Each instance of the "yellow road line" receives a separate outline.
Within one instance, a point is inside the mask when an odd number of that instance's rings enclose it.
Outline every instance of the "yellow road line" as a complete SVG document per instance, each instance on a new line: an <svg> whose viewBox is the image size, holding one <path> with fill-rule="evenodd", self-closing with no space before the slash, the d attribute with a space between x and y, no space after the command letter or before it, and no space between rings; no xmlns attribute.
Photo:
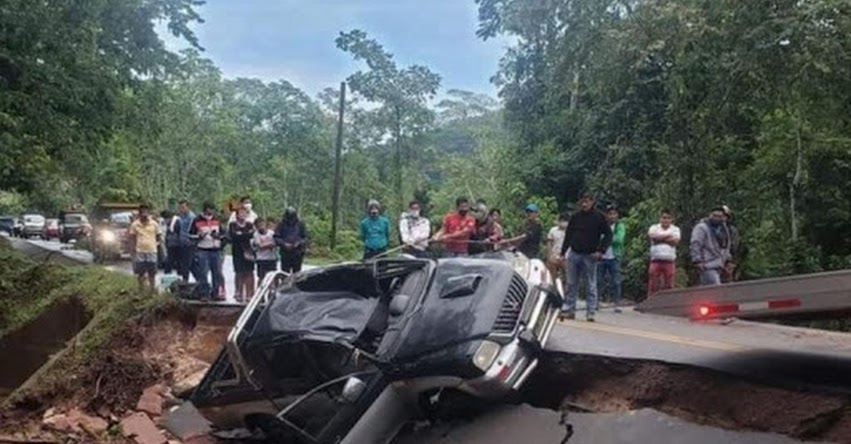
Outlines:
<svg viewBox="0 0 851 444"><path fill-rule="evenodd" d="M721 342L697 339L674 335L633 329L604 324L572 321L560 321L562 327L584 329L637 337L695 347L731 352L743 352L749 349L742 346Z"/></svg>

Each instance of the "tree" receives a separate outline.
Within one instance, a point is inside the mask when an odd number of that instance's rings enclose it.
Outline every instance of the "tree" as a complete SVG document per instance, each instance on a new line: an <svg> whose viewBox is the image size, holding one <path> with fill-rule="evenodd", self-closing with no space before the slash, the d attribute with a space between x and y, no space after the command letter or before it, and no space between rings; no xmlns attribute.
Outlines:
<svg viewBox="0 0 851 444"><path fill-rule="evenodd" d="M413 65L399 69L392 57L377 41L369 38L364 31L354 30L347 33L341 33L336 40L337 47L351 54L355 60L361 60L367 64L368 70L355 72L347 80L353 92L363 96L367 101L379 103L381 107L373 113L381 122L393 139L395 152L393 165L399 210L405 206L405 188L403 184L403 177L410 173L408 169L412 155L411 144L405 142L414 139L427 130L434 120L433 112L426 107L427 101L435 95L440 85L440 76L423 66Z"/></svg>

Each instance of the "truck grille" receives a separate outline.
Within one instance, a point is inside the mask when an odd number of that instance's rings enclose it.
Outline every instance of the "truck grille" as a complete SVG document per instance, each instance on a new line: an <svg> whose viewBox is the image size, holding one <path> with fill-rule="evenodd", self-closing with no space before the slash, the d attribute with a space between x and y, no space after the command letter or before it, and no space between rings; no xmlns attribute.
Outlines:
<svg viewBox="0 0 851 444"><path fill-rule="evenodd" d="M524 280L515 274L512 278L509 288L492 329L496 333L509 333L513 332L519 319L528 289L527 285Z"/></svg>

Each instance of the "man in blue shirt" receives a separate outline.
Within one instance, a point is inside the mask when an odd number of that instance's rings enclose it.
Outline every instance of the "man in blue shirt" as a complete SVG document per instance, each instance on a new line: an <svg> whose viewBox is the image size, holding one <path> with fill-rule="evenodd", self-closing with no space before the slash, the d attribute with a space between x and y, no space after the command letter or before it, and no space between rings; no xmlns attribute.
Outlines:
<svg viewBox="0 0 851 444"><path fill-rule="evenodd" d="M364 254L363 259L366 260L385 253L388 248L390 236L390 223L389 219L381 214L381 208L379 202L375 200L370 200L367 207L368 211L368 215L361 222L360 226L361 238L364 243Z"/></svg>

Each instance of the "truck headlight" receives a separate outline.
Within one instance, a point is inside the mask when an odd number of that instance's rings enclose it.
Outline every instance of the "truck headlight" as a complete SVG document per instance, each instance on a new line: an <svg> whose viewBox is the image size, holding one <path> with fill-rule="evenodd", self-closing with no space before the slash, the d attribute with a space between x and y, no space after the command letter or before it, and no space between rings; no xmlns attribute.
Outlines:
<svg viewBox="0 0 851 444"><path fill-rule="evenodd" d="M107 230L100 232L100 239L102 242L109 243L115 242L117 239L117 237L115 233L111 231Z"/></svg>
<svg viewBox="0 0 851 444"><path fill-rule="evenodd" d="M476 367L483 371L487 371L493 363L501 350L501 346L495 342L484 340L480 345L473 358L473 362Z"/></svg>

